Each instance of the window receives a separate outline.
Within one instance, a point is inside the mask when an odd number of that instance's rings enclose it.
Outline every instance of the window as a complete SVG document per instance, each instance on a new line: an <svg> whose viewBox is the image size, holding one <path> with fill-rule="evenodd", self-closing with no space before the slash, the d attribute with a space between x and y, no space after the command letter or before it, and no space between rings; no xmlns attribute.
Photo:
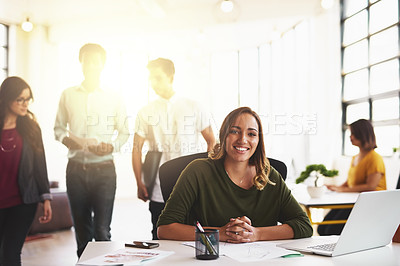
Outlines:
<svg viewBox="0 0 400 266"><path fill-rule="evenodd" d="M377 140L377 152L387 156L391 155L394 147L399 147L400 139L400 105L399 62L400 58L399 39L399 4L400 0L381 0L377 1L357 0L342 0L341 20L342 38L342 100L343 114L342 135L343 141L342 152L346 155L354 154L355 150L350 143L348 125L361 118L369 119L373 123Z"/></svg>
<svg viewBox="0 0 400 266"><path fill-rule="evenodd" d="M8 26L4 25L5 24L0 24L0 82L2 82L8 75Z"/></svg>
<svg viewBox="0 0 400 266"><path fill-rule="evenodd" d="M262 121L266 147L268 147L268 154L273 157L286 156L284 150L290 150L293 157L305 158L304 150L296 144L316 133L317 116L315 112L310 111L309 104L309 95L312 77L312 56L311 47L312 29L310 20L304 20L284 32L279 39L255 46L246 47L231 51L216 51L211 55L210 66L210 78L212 89L211 103L213 116L218 131L219 127L228 113L239 106L249 106L258 113ZM293 146L299 147L295 152Z"/></svg>
<svg viewBox="0 0 400 266"><path fill-rule="evenodd" d="M211 100L212 102L212 111L215 121L218 126L222 124L223 120L227 114L239 105L239 101L238 97L239 93L238 82L239 77L238 72L239 65L238 62L238 51L230 51L212 55L211 60L211 75L213 96ZM214 99L223 99L223 101L219 101Z"/></svg>
<svg viewBox="0 0 400 266"><path fill-rule="evenodd" d="M301 101L305 101L306 94L297 92L306 89L309 85L309 73L311 68L308 64L310 54L309 49L310 44L309 22L304 21L291 28L283 34L280 39L254 47L231 51L217 52L212 54L211 59L211 70L210 72L213 95L213 99L224 99L224 102L217 101L212 103L213 109L213 114L217 116L217 122L222 121L226 114L239 106L249 106L260 114L271 113L285 113L287 110L292 111ZM270 101L267 106L264 100L260 103L260 99L279 99L282 95L287 96L285 102L275 101Z"/></svg>
<svg viewBox="0 0 400 266"><path fill-rule="evenodd" d="M239 76L238 85L239 83L239 106L248 106L255 110L258 110L258 101L254 101L254 98L259 99L258 95L259 93L259 52L257 48L250 49L246 49L240 50L238 56L239 64L238 68Z"/></svg>

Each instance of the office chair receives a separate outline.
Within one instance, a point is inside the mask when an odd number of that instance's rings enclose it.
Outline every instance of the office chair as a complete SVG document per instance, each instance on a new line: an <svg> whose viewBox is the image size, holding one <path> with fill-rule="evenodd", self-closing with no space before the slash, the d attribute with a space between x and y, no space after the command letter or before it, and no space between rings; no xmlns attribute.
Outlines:
<svg viewBox="0 0 400 266"><path fill-rule="evenodd" d="M203 158L208 158L208 152L204 152L202 153L198 153L179 157L166 162L160 166L159 171L160 185L163 198L165 203L169 197L170 193L171 193L176 182L181 173L187 165L191 162L196 159Z"/></svg>
<svg viewBox="0 0 400 266"><path fill-rule="evenodd" d="M400 189L400 174L398 180L397 184L396 189Z"/></svg>
<svg viewBox="0 0 400 266"><path fill-rule="evenodd" d="M166 162L160 166L159 171L160 185L163 198L165 203L168 200L169 196L172 191L175 184L181 173L189 163L196 159L203 158L208 158L208 152L204 152L202 153L198 153L184 156L176 158ZM268 158L272 167L276 169L282 176L283 180L285 180L287 175L287 168L285 164L281 161L272 158Z"/></svg>
<svg viewBox="0 0 400 266"><path fill-rule="evenodd" d="M279 160L271 158L268 158L269 161L271 166L277 170L281 175L283 180L285 181L287 177L287 167L285 163Z"/></svg>

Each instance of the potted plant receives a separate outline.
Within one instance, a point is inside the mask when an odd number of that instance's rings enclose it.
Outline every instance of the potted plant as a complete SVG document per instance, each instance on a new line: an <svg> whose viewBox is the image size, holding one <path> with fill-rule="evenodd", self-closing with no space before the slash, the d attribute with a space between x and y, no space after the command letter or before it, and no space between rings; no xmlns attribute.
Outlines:
<svg viewBox="0 0 400 266"><path fill-rule="evenodd" d="M308 192L312 198L316 198L321 197L324 192L325 188L322 183L321 185L319 181L320 179L321 181L323 177L333 177L338 175L338 170L327 170L324 164L311 164L306 167L305 171L301 172L300 176L296 179L296 184L302 183L303 182L307 179L309 178L313 178L313 182L314 186L308 186L307 189Z"/></svg>
<svg viewBox="0 0 400 266"><path fill-rule="evenodd" d="M399 158L400 156L399 157L400 151L400 147L393 147L393 156L391 157L395 158Z"/></svg>

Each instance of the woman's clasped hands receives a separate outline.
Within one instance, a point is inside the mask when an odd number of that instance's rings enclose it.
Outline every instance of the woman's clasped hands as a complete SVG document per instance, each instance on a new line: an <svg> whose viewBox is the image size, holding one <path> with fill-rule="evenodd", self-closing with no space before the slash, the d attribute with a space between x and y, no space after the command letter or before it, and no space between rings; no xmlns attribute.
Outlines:
<svg viewBox="0 0 400 266"><path fill-rule="evenodd" d="M220 240L232 243L239 243L252 242L257 241L257 228L253 227L250 219L245 216L241 216L243 217L231 218L230 220L226 225L220 228Z"/></svg>

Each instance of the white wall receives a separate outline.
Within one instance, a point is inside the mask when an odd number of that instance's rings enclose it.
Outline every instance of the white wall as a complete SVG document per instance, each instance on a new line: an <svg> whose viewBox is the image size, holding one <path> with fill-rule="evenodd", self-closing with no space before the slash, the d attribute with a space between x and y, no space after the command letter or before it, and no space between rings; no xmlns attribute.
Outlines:
<svg viewBox="0 0 400 266"><path fill-rule="evenodd" d="M339 10L337 9L336 15L325 13L313 19L313 38L315 41L312 48L315 52L312 58L313 71L311 74L313 78L308 95L308 102L310 110L316 112L318 121L317 134L310 139L310 162L320 162L329 164L337 156L341 153L341 79L340 75L341 71L340 60L340 27Z"/></svg>

